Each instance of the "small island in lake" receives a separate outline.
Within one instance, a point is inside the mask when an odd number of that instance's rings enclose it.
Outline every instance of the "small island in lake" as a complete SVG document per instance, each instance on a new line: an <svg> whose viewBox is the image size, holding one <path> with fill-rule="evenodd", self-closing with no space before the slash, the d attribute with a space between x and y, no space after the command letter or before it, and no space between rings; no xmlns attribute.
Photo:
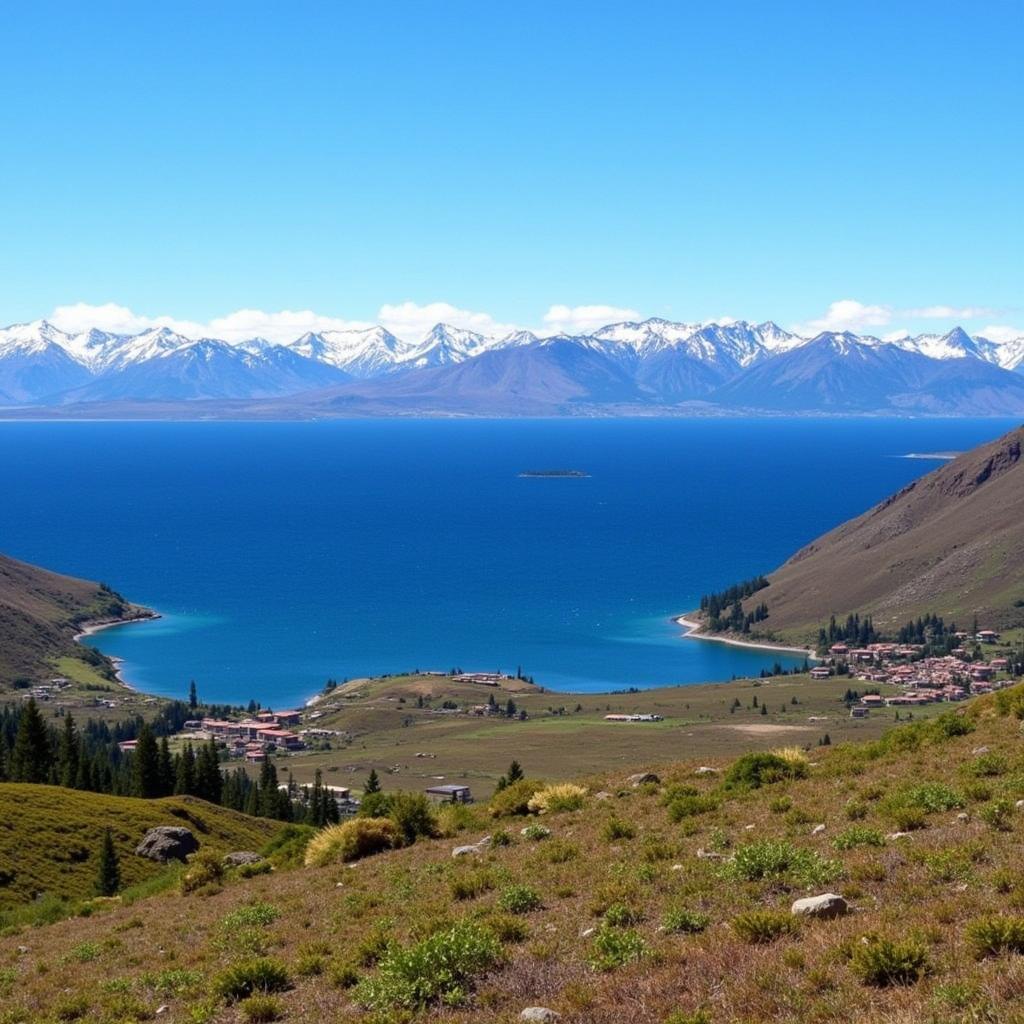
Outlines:
<svg viewBox="0 0 1024 1024"><path fill-rule="evenodd" d="M572 478L576 479L587 478L591 475L581 470L571 469L548 469L544 470L529 470L518 473L518 476L522 478Z"/></svg>

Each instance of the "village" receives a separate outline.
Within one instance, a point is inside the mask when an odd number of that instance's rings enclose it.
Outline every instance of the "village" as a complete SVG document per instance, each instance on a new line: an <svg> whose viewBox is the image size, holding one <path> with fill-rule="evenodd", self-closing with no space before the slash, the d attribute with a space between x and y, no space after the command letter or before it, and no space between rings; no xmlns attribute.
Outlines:
<svg viewBox="0 0 1024 1024"><path fill-rule="evenodd" d="M914 707L940 702L956 702L1010 685L1012 680L1007 674L1012 666L1009 657L996 657L986 661L980 659L981 646L997 645L1001 638L997 631L982 629L973 634L959 632L954 635L959 645L943 656L926 655L926 645L878 642L857 648L840 642L831 645L823 662L811 668L809 674L812 679L821 680L845 674L864 682L899 687L899 693L885 695L875 692L865 692L851 709L851 717L865 717L873 709L888 707ZM972 643L977 646L973 651L964 644Z"/></svg>

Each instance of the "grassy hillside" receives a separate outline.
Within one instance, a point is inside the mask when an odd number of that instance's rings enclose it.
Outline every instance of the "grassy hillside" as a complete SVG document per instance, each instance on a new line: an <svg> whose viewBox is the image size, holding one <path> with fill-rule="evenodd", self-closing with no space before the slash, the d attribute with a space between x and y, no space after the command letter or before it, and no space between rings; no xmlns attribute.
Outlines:
<svg viewBox="0 0 1024 1024"><path fill-rule="evenodd" d="M1022 457L1023 428L959 457L913 483L874 508L809 544L769 577L770 586L747 601L748 611L763 600L768 603L769 617L765 625L774 635L811 640L832 612L840 619L853 612L873 614L876 625L893 626L930 611L969 626L975 614L987 625L1003 628L1024 622L1024 464Z"/></svg>
<svg viewBox="0 0 1024 1024"><path fill-rule="evenodd" d="M55 573L0 555L0 671L0 689L11 686L19 679L36 681L53 676L57 659L67 657L79 662L79 671L98 681L111 669L105 658L99 664L90 664L86 652L72 640L83 623L135 617L143 613L143 609L130 605L114 592L98 584Z"/></svg>
<svg viewBox="0 0 1024 1024"><path fill-rule="evenodd" d="M161 825L181 825L193 831L202 847L221 852L262 847L279 826L271 821L251 818L189 796L154 800L116 797L49 786L4 783L0 785L0 909L13 907L42 894L71 899L92 896L96 875L96 857L105 828L110 827L119 856L124 885L132 885L150 879L163 870L160 864L134 855L133 850L148 829Z"/></svg>
<svg viewBox="0 0 1024 1024"><path fill-rule="evenodd" d="M810 762L789 751L778 762L716 762L718 773L697 773L695 762L632 765L658 772L659 781L634 786L624 770L583 779L577 808L571 792L540 817L492 817L484 806L442 815L445 836L345 864L287 870L186 895L166 894L120 909L0 938L0 973L7 1021L143 1021L164 1005L172 1021L444 1019L467 1024L511 1024L528 1005L550 1007L567 1024L722 1024L887 1022L1020 1022L1024 979L1024 878L1019 852L1024 821L1024 753L1021 746L1024 686L959 707L942 718L896 729L883 740L824 749ZM829 891L843 896L849 913L831 920L797 919L789 911L794 899ZM253 984L282 991L255 1003L237 1002ZM453 858L453 847L494 836L474 853Z"/></svg>

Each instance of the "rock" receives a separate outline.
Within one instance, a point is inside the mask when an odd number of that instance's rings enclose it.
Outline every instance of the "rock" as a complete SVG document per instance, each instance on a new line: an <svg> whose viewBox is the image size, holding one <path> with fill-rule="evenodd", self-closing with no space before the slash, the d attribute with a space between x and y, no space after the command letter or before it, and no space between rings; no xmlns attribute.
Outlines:
<svg viewBox="0 0 1024 1024"><path fill-rule="evenodd" d="M826 893L820 895L798 899L792 904L791 911L792 915L826 919L842 916L849 912L849 907L846 901L842 896L832 893Z"/></svg>
<svg viewBox="0 0 1024 1024"><path fill-rule="evenodd" d="M898 831L886 835L886 840L892 841L910 837L912 836L912 832L902 831Z"/></svg>
<svg viewBox="0 0 1024 1024"><path fill-rule="evenodd" d="M256 852L252 851L235 851L225 855L223 861L226 865L235 866L260 863L264 860L263 856Z"/></svg>
<svg viewBox="0 0 1024 1024"><path fill-rule="evenodd" d="M684 869L684 865L677 863L671 866L671 871L680 871Z"/></svg>
<svg viewBox="0 0 1024 1024"><path fill-rule="evenodd" d="M975 747L972 751L972 756L981 756L989 752L989 748L986 746Z"/></svg>
<svg viewBox="0 0 1024 1024"><path fill-rule="evenodd" d="M694 774L699 776L702 775L711 775L718 774L718 770L716 768L708 766L700 766L695 770Z"/></svg>
<svg viewBox="0 0 1024 1024"><path fill-rule="evenodd" d="M20 954L25 954L29 952L29 947L20 944L17 948L17 952Z"/></svg>
<svg viewBox="0 0 1024 1024"><path fill-rule="evenodd" d="M660 784L660 780L659 776L651 772L644 772L629 776L628 781L634 788L644 784L652 783L655 784Z"/></svg>
<svg viewBox="0 0 1024 1024"><path fill-rule="evenodd" d="M199 849L199 843L191 831L186 828L178 826L160 826L149 830L135 849L135 854L163 863L173 860L186 861L187 857Z"/></svg>
<svg viewBox="0 0 1024 1024"><path fill-rule="evenodd" d="M452 857L457 858L463 856L470 856L479 854L481 851L480 847L476 845L465 845L457 847L452 850Z"/></svg>
<svg viewBox="0 0 1024 1024"><path fill-rule="evenodd" d="M723 855L717 852L703 849L704 848L698 848L697 853L697 858L702 859L719 860L723 859Z"/></svg>
<svg viewBox="0 0 1024 1024"><path fill-rule="evenodd" d="M478 848L486 847L490 845L492 841L492 835L486 835L479 840L476 844Z"/></svg>
<svg viewBox="0 0 1024 1024"><path fill-rule="evenodd" d="M528 1007L521 1011L519 1019L528 1022L534 1022L534 1024L549 1024L560 1019L561 1014L548 1008L547 1007Z"/></svg>
<svg viewBox="0 0 1024 1024"><path fill-rule="evenodd" d="M589 927L583 930L582 930L580 934L582 938L587 938L591 936L595 933L596 929L593 927Z"/></svg>
<svg viewBox="0 0 1024 1024"><path fill-rule="evenodd" d="M167 1013L170 1007L166 1004L163 1004L156 1009L155 1012L156 1015L161 1015Z"/></svg>
<svg viewBox="0 0 1024 1024"><path fill-rule="evenodd" d="M1015 808L1019 810L1024 808L1024 799L1020 799L1015 802Z"/></svg>
<svg viewBox="0 0 1024 1024"><path fill-rule="evenodd" d="M746 830L751 830L755 829L756 826L753 824L748 824L744 826L745 831Z"/></svg>
<svg viewBox="0 0 1024 1024"><path fill-rule="evenodd" d="M817 824L812 830L810 835L814 836L819 835L826 831L826 827L824 823Z"/></svg>
<svg viewBox="0 0 1024 1024"><path fill-rule="evenodd" d="M956 820L960 822L967 823L970 819L970 815L966 812L961 812L956 815Z"/></svg>
<svg viewBox="0 0 1024 1024"><path fill-rule="evenodd" d="M613 798L611 793L604 791L600 791L595 794L594 799L600 801L609 800Z"/></svg>

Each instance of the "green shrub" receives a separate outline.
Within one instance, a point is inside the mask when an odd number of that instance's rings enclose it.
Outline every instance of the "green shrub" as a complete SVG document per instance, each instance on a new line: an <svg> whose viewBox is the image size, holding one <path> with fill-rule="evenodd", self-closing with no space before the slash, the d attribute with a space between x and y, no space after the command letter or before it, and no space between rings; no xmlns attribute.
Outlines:
<svg viewBox="0 0 1024 1024"><path fill-rule="evenodd" d="M965 802L962 795L947 785L937 782L927 782L901 788L885 799L882 809L889 811L901 808L909 808L919 810L926 814L944 812L963 807Z"/></svg>
<svg viewBox="0 0 1024 1024"><path fill-rule="evenodd" d="M931 730L936 734L936 738L943 739L966 735L974 731L974 724L965 716L952 711L946 711L935 718L931 724Z"/></svg>
<svg viewBox="0 0 1024 1024"><path fill-rule="evenodd" d="M522 833L525 838L531 841L538 842L551 836L551 830L542 825L530 825Z"/></svg>
<svg viewBox="0 0 1024 1024"><path fill-rule="evenodd" d="M965 771L969 774L979 778L1000 776L1006 772L1008 765L1005 757L1000 754L991 752L979 756L965 766Z"/></svg>
<svg viewBox="0 0 1024 1024"><path fill-rule="evenodd" d="M421 837L427 838L436 837L439 833L437 820L432 806L425 794L401 791L392 794L388 816L402 834L406 843L411 844Z"/></svg>
<svg viewBox="0 0 1024 1024"><path fill-rule="evenodd" d="M930 969L926 946L915 940L895 941L880 937L870 936L855 945L850 960L851 969L863 984L879 987L914 984L925 976Z"/></svg>
<svg viewBox="0 0 1024 1024"><path fill-rule="evenodd" d="M287 824L259 851L275 867L285 868L300 867L304 862L306 846L316 833L316 828L307 825Z"/></svg>
<svg viewBox="0 0 1024 1024"><path fill-rule="evenodd" d="M73 995L65 997L57 1002L54 1008L54 1016L60 1021L66 1022L79 1020L87 1015L90 1010L89 1000L83 995Z"/></svg>
<svg viewBox="0 0 1024 1024"><path fill-rule="evenodd" d="M1018 954L1024 953L1024 917L989 916L974 920L968 926L965 933L968 944L976 958L981 959L1000 955L1008 952Z"/></svg>
<svg viewBox="0 0 1024 1024"><path fill-rule="evenodd" d="M1012 831L1012 821L1015 811L1014 803L1004 797L991 802L982 808L980 814L983 821L996 831Z"/></svg>
<svg viewBox="0 0 1024 1024"><path fill-rule="evenodd" d="M305 860L306 866L323 866L330 863L354 861L402 845L403 835L390 818L356 818L341 824L328 827L318 833L309 843L306 850Z"/></svg>
<svg viewBox="0 0 1024 1024"><path fill-rule="evenodd" d="M634 930L616 928L603 924L596 932L593 939L594 952L589 961L593 968L603 971L610 971L627 963L639 960L645 956L647 951L645 943Z"/></svg>
<svg viewBox="0 0 1024 1024"><path fill-rule="evenodd" d="M630 823L624 821L616 817L612 817L606 821L602 829L602 835L605 840L610 842L633 839L636 835L636 828Z"/></svg>
<svg viewBox="0 0 1024 1024"><path fill-rule="evenodd" d="M561 864L576 859L579 855L579 849L576 845L561 839L555 839L544 846L538 855L552 864Z"/></svg>
<svg viewBox="0 0 1024 1024"><path fill-rule="evenodd" d="M283 964L270 958L258 958L239 963L223 971L215 980L214 989L218 996L228 1002L235 1002L255 994L264 994L285 991L290 987L290 979L287 970Z"/></svg>
<svg viewBox="0 0 1024 1024"><path fill-rule="evenodd" d="M250 1024L264 1024L281 1020L284 1014L280 1001L270 995L253 995L243 1000L239 1006L244 1020Z"/></svg>
<svg viewBox="0 0 1024 1024"><path fill-rule="evenodd" d="M180 886L183 894L191 893L208 886L215 886L222 882L225 875L225 867L220 856L210 851L199 851L190 857L185 872L181 875Z"/></svg>
<svg viewBox="0 0 1024 1024"><path fill-rule="evenodd" d="M919 808L898 806L893 808L888 812L888 816L897 831L906 832L914 831L925 828L927 823L925 812Z"/></svg>
<svg viewBox="0 0 1024 1024"><path fill-rule="evenodd" d="M491 912L483 921L487 928L503 943L517 943L522 942L529 937L530 931L528 925L517 916L511 914Z"/></svg>
<svg viewBox="0 0 1024 1024"><path fill-rule="evenodd" d="M331 967L329 974L329 979L334 986L339 988L346 989L353 987L359 982L359 975L355 966L349 963L343 962Z"/></svg>
<svg viewBox="0 0 1024 1024"><path fill-rule="evenodd" d="M863 826L852 826L837 835L833 840L833 844L837 850L850 850L858 847L869 846L879 847L884 845L884 838L878 830Z"/></svg>
<svg viewBox="0 0 1024 1024"><path fill-rule="evenodd" d="M753 752L741 756L730 766L725 775L723 785L728 790L752 789L789 779L806 777L809 771L805 762L784 757L777 754L761 752Z"/></svg>
<svg viewBox="0 0 1024 1024"><path fill-rule="evenodd" d="M867 816L869 808L865 803L851 798L844 807L845 816L850 820L854 821L861 820Z"/></svg>
<svg viewBox="0 0 1024 1024"><path fill-rule="evenodd" d="M457 900L465 900L474 899L494 888L495 883L494 874L489 870L485 868L470 871L463 875L452 880L450 886L453 897Z"/></svg>
<svg viewBox="0 0 1024 1024"><path fill-rule="evenodd" d="M416 1010L436 1002L457 1006L466 998L468 986L476 976L493 967L501 957L500 944L492 932L473 923L461 923L446 931L437 933L410 947L392 949L380 963L378 974L359 983L355 990L356 1002L369 1009L378 1010L398 1009Z"/></svg>
<svg viewBox="0 0 1024 1024"><path fill-rule="evenodd" d="M720 805L720 799L716 796L708 794L689 796L679 796L668 805L668 812L670 820L677 823L685 818L695 816L716 810Z"/></svg>
<svg viewBox="0 0 1024 1024"><path fill-rule="evenodd" d="M530 801L538 791L544 788L544 783L537 780L524 779L513 783L494 794L488 806L488 810L492 817L523 816L533 813L529 806Z"/></svg>
<svg viewBox="0 0 1024 1024"><path fill-rule="evenodd" d="M502 829L493 831L491 842L492 847L497 848L508 847L514 844L514 838L508 830Z"/></svg>
<svg viewBox="0 0 1024 1024"><path fill-rule="evenodd" d="M643 914L636 908L623 903L614 903L605 910L603 917L606 924L611 927L627 927L639 923L643 918Z"/></svg>
<svg viewBox="0 0 1024 1024"><path fill-rule="evenodd" d="M328 959L331 949L327 943L319 942L313 942L301 945L295 964L295 973L302 977L315 977L323 974L328 964Z"/></svg>
<svg viewBox="0 0 1024 1024"><path fill-rule="evenodd" d="M583 806L587 791L582 787L569 783L564 783L546 787L537 791L530 799L528 803L529 810L536 813L553 813L580 810Z"/></svg>
<svg viewBox="0 0 1024 1024"><path fill-rule="evenodd" d="M674 933L693 934L703 932L710 923L710 918L707 914L696 912L683 908L670 908L666 913L663 919L663 927L665 931Z"/></svg>
<svg viewBox="0 0 1024 1024"><path fill-rule="evenodd" d="M731 923L731 928L740 939L751 944L767 944L785 935L794 933L798 927L796 920L789 914L771 910L754 910L739 914Z"/></svg>
<svg viewBox="0 0 1024 1024"><path fill-rule="evenodd" d="M267 860L262 860L254 863L245 863L240 865L235 869L235 873L239 878L248 879L273 872L273 865Z"/></svg>
<svg viewBox="0 0 1024 1024"><path fill-rule="evenodd" d="M833 880L841 874L841 866L836 862L823 858L815 852L796 847L783 840L760 840L742 846L737 849L733 859L726 867L727 875L749 881L765 879L777 879L790 880L801 885L819 884Z"/></svg>
<svg viewBox="0 0 1024 1024"><path fill-rule="evenodd" d="M769 810L775 814L783 814L791 809L793 805L792 797L786 796L781 796L770 801L769 805Z"/></svg>
<svg viewBox="0 0 1024 1024"><path fill-rule="evenodd" d="M514 914L525 914L540 908L542 904L541 896L533 889L525 885L513 885L504 889L499 896L498 905L501 910Z"/></svg>
<svg viewBox="0 0 1024 1024"><path fill-rule="evenodd" d="M245 927L265 927L271 924L280 917L280 910L271 903L255 901L240 907L228 914L222 919L221 927L226 930L233 930Z"/></svg>

